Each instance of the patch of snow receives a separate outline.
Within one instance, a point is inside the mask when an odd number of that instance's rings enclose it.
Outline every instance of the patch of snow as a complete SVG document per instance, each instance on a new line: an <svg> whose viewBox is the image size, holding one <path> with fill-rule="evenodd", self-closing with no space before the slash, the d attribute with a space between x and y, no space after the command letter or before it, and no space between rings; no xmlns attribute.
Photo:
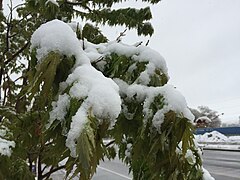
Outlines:
<svg viewBox="0 0 240 180"><path fill-rule="evenodd" d="M229 136L228 139L232 142L239 142L240 144L240 136Z"/></svg>
<svg viewBox="0 0 240 180"><path fill-rule="evenodd" d="M88 120L87 118L88 114L87 115L88 111L86 103L83 103L81 107L80 107L75 115L75 116L72 117L72 120L70 129L67 135L66 143L65 143L68 148L70 149L71 155L71 156L75 158L77 157L76 150L76 144L77 140L79 137L85 124L86 124Z"/></svg>
<svg viewBox="0 0 240 180"><path fill-rule="evenodd" d="M59 7L58 1L57 3L56 0L47 0L45 4L46 5L49 3L51 3Z"/></svg>
<svg viewBox="0 0 240 180"><path fill-rule="evenodd" d="M126 96L130 99L134 97L134 95L139 102L144 101L143 110L144 113L146 117L146 119L154 114L151 113L153 113L150 107L153 102L155 97L159 95L163 96L164 102L163 108L158 110L154 115L153 118L153 124L159 131L164 118L164 114L170 111L170 110L174 111L180 115L181 114L188 119L193 121L194 117L188 108L187 105L185 98L181 95L182 94L175 89L172 85L167 84L161 87L149 87L137 84L128 85L128 84L123 81L119 79L114 79L114 80L118 85L120 88L120 93L125 95Z"/></svg>
<svg viewBox="0 0 240 180"><path fill-rule="evenodd" d="M15 142L13 141L8 140L3 137L6 136L8 130L7 128L2 126L0 130L0 155L2 155L10 157L12 152L12 148L16 147L15 146Z"/></svg>
<svg viewBox="0 0 240 180"><path fill-rule="evenodd" d="M113 125L121 110L121 100L119 94L119 88L115 82L111 79L106 77L99 71L90 65L86 64L78 67L69 75L66 81L67 86L71 86L69 93L69 97L84 100L80 107L75 116L73 115L70 129L67 135L66 146L71 150L71 154L74 158L76 155L75 142L76 142L81 133L81 132L88 120L87 118L89 114L95 116L99 121L100 124L102 120L110 120L111 125ZM57 105L52 112L52 117L64 117L65 111L59 115L58 108L65 110L68 106L69 101L67 97L65 101L64 99L59 97L59 99L56 103ZM63 99L67 104L61 106L57 104L62 104Z"/></svg>
<svg viewBox="0 0 240 180"><path fill-rule="evenodd" d="M203 171L203 180L215 180L215 177L214 179L206 169L202 167Z"/></svg>
<svg viewBox="0 0 240 180"><path fill-rule="evenodd" d="M7 130L4 128L5 129L0 129L0 136L3 137L7 134Z"/></svg>
<svg viewBox="0 0 240 180"><path fill-rule="evenodd" d="M111 79L104 76L101 72L96 70L94 67L87 65L83 65L78 67L74 70L72 74L71 73L65 82L69 85L73 84L69 92L71 97L81 99L86 98L85 101L87 102L88 106L92 108L92 113L99 118L104 119L115 119L119 114L121 110L121 100L119 94L119 88L115 82Z"/></svg>
<svg viewBox="0 0 240 180"><path fill-rule="evenodd" d="M12 152L12 148L16 147L15 146L15 142L14 141L10 141L2 138L0 136L0 154L3 155L10 157Z"/></svg>
<svg viewBox="0 0 240 180"><path fill-rule="evenodd" d="M31 38L31 49L36 48L37 50L37 57L39 61L47 55L50 51L58 52L65 55L70 56L74 55L76 58L78 64L90 64L90 60L85 55L82 49L80 42L77 38L75 33L70 26L63 22L59 20L56 19L41 25L33 34Z"/></svg>
<svg viewBox="0 0 240 180"><path fill-rule="evenodd" d="M52 102L52 105L53 109L50 113L50 118L49 122L47 126L49 127L55 119L56 120L60 120L60 121L64 120L64 118L67 113L68 109L70 105L70 96L66 94L62 94L64 95L59 95L58 100L57 102Z"/></svg>
<svg viewBox="0 0 240 180"><path fill-rule="evenodd" d="M146 69L141 74L139 78L139 82L144 85L148 85L150 81L150 76L155 73L155 69L159 69L167 76L168 76L166 63L164 59L159 53L148 47L144 46L141 45L137 47L128 45L122 43L114 42L114 41L107 44L104 53L107 54L115 53L119 55L123 55L127 57L131 57L133 61L140 62L147 62ZM131 68L128 70L130 71L133 69Z"/></svg>

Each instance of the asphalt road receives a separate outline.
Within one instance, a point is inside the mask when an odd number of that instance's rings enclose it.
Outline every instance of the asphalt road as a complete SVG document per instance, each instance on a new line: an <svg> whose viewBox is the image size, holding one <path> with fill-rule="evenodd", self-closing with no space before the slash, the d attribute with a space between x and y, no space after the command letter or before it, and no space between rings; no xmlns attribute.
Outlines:
<svg viewBox="0 0 240 180"><path fill-rule="evenodd" d="M217 180L240 180L240 152L226 151L208 150L204 150L203 153L203 164L204 168L208 170L213 177ZM93 180L123 180L132 179L132 175L128 173L128 168L124 165L118 160L113 160L115 161L106 161L101 163L97 171L97 173L93 178Z"/></svg>
<svg viewBox="0 0 240 180"><path fill-rule="evenodd" d="M203 164L204 168L208 170L213 177L217 180L240 180L240 152L227 151L205 150L203 152ZM122 162L117 159L116 159L112 161L105 160L104 162L101 162L97 170L97 173L94 175L93 180L130 180L132 179L132 175L128 173L128 167L123 164ZM61 180L63 176L64 172L61 173L59 172L54 175L51 177L55 180ZM75 179L73 180L77 179L79 178L73 178Z"/></svg>
<svg viewBox="0 0 240 180"><path fill-rule="evenodd" d="M217 180L240 180L240 152L227 151L205 150L203 152L203 164L204 168L208 170L213 177Z"/></svg>
<svg viewBox="0 0 240 180"><path fill-rule="evenodd" d="M111 161L105 160L105 161L100 163L99 167L98 167L96 175L93 178L93 180L130 180L132 179L132 175L128 173L128 167L123 164L122 162L117 159Z"/></svg>

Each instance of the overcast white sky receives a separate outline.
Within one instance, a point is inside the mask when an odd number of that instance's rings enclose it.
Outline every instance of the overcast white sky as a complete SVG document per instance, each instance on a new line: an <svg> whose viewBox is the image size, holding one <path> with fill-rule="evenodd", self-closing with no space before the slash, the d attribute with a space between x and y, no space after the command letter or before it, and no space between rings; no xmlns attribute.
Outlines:
<svg viewBox="0 0 240 180"><path fill-rule="evenodd" d="M154 16L152 22L155 29L155 33L150 41L150 47L160 52L166 60L168 66L170 78L170 83L176 86L179 91L185 96L189 106L195 108L200 105L205 105L225 115L220 116L223 121L230 123L239 121L240 111L240 0L163 0L162 2L151 7ZM129 43L133 43L142 39L146 42L146 38L137 38L134 32L129 32L124 40ZM122 29L120 28L114 32L112 38L117 36ZM137 6L134 1L129 4ZM110 32L109 28L106 32Z"/></svg>
<svg viewBox="0 0 240 180"><path fill-rule="evenodd" d="M176 86L179 91L185 96L189 106L194 108L200 105L205 105L221 113L225 113L221 118L223 122L233 123L239 121L240 111L240 0L164 0L157 5L151 6L153 17L152 23L155 29L155 34L151 37L149 46L161 53L167 62L170 78L170 83ZM150 38L137 37L135 31L130 31L124 39L125 42L132 44L142 40L145 42ZM111 39L115 39L124 28L116 27L118 28L104 28L103 31ZM128 6L143 7L143 3L136 3L134 0L129 3L125 3L121 6Z"/></svg>
<svg viewBox="0 0 240 180"><path fill-rule="evenodd" d="M168 64L169 72L171 79L170 83L174 84L184 95L190 107L195 107L201 105L206 105L220 113L226 113L222 118L224 122L238 122L240 114L240 0L235 0L165 0L156 7L152 8L155 16L153 22L156 32L151 43L152 47L160 51L165 58Z"/></svg>

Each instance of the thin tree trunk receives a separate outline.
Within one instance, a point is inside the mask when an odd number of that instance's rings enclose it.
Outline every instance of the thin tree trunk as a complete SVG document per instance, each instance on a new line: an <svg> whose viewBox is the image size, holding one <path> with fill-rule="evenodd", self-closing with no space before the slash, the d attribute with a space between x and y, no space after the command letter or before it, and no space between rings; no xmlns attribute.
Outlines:
<svg viewBox="0 0 240 180"><path fill-rule="evenodd" d="M3 0L0 0L0 10L4 9L3 8Z"/></svg>

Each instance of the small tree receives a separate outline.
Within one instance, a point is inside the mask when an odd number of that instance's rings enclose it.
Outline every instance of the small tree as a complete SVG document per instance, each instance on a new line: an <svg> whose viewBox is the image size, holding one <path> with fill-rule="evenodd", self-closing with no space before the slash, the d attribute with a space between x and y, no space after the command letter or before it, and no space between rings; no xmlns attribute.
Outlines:
<svg viewBox="0 0 240 180"><path fill-rule="evenodd" d="M0 128L0 179L35 179L31 171L34 164L38 167L38 179L48 179L52 173L62 169L66 169L66 177L73 177L80 173L81 179L91 179L96 170L99 161L105 157L111 159L117 155L130 167L134 179L203 179L203 173L202 162L192 133L193 127L191 122L192 116L183 97L173 86L167 84L168 80L167 69L164 59L156 52L147 47L139 45L131 46L123 44L120 40L108 42L96 26L85 24L82 29L78 24L67 24L74 16L79 16L97 23L107 23L111 25L125 25L129 28L137 28L139 34L153 34L153 29L149 23L144 22L152 18L149 7L138 10L131 8L115 10L110 9L112 4L119 1L63 1L28 0L17 8L19 19L13 19L11 14L15 8L11 8L11 13L7 18L1 14L1 62L1 88L3 96L0 109L2 119ZM12 80L12 73L20 74L21 82ZM108 144L104 144L103 139L107 137L114 140ZM151 0L147 2L155 3L160 2Z"/></svg>
<svg viewBox="0 0 240 180"><path fill-rule="evenodd" d="M212 121L207 124L206 123L207 127L211 127L215 128L216 127L220 127L221 125L221 119L218 117L224 113L220 114L218 112L213 110L206 106L199 106L197 111L197 109L191 109L191 111L194 115L195 116L195 120L197 120L197 119L202 117L204 120L204 117L208 117L206 119L207 122L208 120L208 118Z"/></svg>

